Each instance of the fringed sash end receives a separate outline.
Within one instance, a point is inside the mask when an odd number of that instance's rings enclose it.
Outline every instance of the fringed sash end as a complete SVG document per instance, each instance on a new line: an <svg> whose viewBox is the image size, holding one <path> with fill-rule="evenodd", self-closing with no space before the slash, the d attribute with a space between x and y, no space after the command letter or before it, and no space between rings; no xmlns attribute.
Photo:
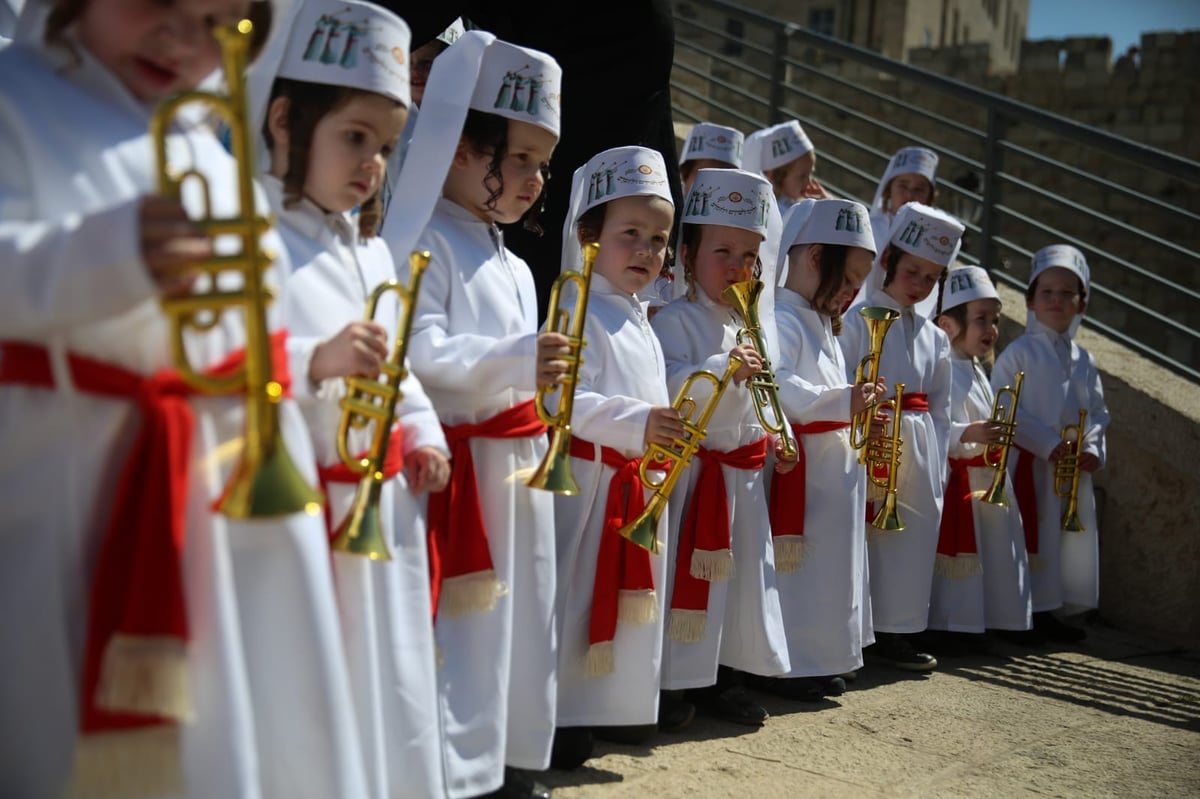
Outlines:
<svg viewBox="0 0 1200 799"><path fill-rule="evenodd" d="M111 712L155 716L174 721L189 721L195 717L189 687L186 641L174 636L141 636L117 634L112 637L105 649L95 699L97 706Z"/></svg>
<svg viewBox="0 0 1200 799"><path fill-rule="evenodd" d="M948 579L962 579L982 574L982 568L977 554L965 553L953 556L938 554L935 560L935 574Z"/></svg>
<svg viewBox="0 0 1200 799"><path fill-rule="evenodd" d="M585 676L589 678L605 676L612 673L615 669L614 645L612 641L600 641L590 645L585 658L584 670Z"/></svg>
<svg viewBox="0 0 1200 799"><path fill-rule="evenodd" d="M506 589L497 578L494 569L469 574L445 578L442 584L438 615L456 616L493 610L499 597L506 593Z"/></svg>
<svg viewBox="0 0 1200 799"><path fill-rule="evenodd" d="M732 577L734 568L733 554L731 549L713 550L714 551L695 549L692 554L690 573L692 577L710 582L726 582Z"/></svg>
<svg viewBox="0 0 1200 799"><path fill-rule="evenodd" d="M707 614L706 610L671 609L668 615L667 626L667 636L669 640L685 643L695 643L703 640L706 628Z"/></svg>
<svg viewBox="0 0 1200 799"><path fill-rule="evenodd" d="M63 796L67 799L134 799L140 797L176 796L185 794L181 759L180 730L177 725L163 724L137 729L82 735L77 743L71 777Z"/></svg>
<svg viewBox="0 0 1200 799"><path fill-rule="evenodd" d="M653 623L658 618L658 602L656 592L651 589L634 590L630 589L623 589L619 591L618 607L618 621L626 623L639 624Z"/></svg>
<svg viewBox="0 0 1200 799"><path fill-rule="evenodd" d="M775 559L775 571L780 574L794 573L800 569L803 563L806 552L806 544L804 536L794 535L781 535L773 537L773 543Z"/></svg>

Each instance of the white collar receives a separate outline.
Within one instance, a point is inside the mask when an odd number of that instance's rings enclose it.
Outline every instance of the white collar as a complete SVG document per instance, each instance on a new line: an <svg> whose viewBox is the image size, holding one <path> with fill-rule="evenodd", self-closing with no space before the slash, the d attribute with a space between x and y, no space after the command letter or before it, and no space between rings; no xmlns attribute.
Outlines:
<svg viewBox="0 0 1200 799"><path fill-rule="evenodd" d="M347 247L353 247L358 239L358 229L357 220L351 212L339 213L327 213L306 197L301 197L299 202L285 208L283 181L276 176L263 173L260 177L260 182L279 218L308 238L319 241L326 231Z"/></svg>

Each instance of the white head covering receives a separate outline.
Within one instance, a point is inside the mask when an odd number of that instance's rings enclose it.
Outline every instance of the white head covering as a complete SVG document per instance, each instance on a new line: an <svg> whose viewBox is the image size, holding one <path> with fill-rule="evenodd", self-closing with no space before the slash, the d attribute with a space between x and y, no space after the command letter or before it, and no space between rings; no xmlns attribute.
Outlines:
<svg viewBox="0 0 1200 799"><path fill-rule="evenodd" d="M321 84L352 87L392 98L406 106L411 106L409 54L411 35L409 27L400 17L378 5L357 0L302 0L291 21L275 77Z"/></svg>
<svg viewBox="0 0 1200 799"><path fill-rule="evenodd" d="M483 55L469 108L540 126L557 136L561 128L561 90L562 70L556 61L548 54L495 39Z"/></svg>
<svg viewBox="0 0 1200 799"><path fill-rule="evenodd" d="M840 199L818 199L808 198L792 206L784 216L784 225L776 268L778 274L786 268L788 252L793 246L807 244L820 244L843 245L863 248L875 255L875 244L867 208L858 202Z"/></svg>
<svg viewBox="0 0 1200 799"><path fill-rule="evenodd" d="M782 166L812 151L815 147L797 120L792 120L756 131L747 138L743 166L746 170L756 172L765 172Z"/></svg>
<svg viewBox="0 0 1200 799"><path fill-rule="evenodd" d="M582 266L582 252L574 226L583 214L597 206L622 197L645 196L661 197L673 205L668 175L664 159L659 151L639 146L626 146L606 150L596 155L573 173L569 210L563 226L561 271L579 271Z"/></svg>
<svg viewBox="0 0 1200 799"><path fill-rule="evenodd" d="M965 229L962 223L940 210L914 201L906 203L896 212L889 233L889 244L910 253L947 267L953 264L961 246L961 239Z"/></svg>
<svg viewBox="0 0 1200 799"><path fill-rule="evenodd" d="M902 148L893 155L877 187L871 206L873 210L882 211L885 188L894 177L903 174L919 174L928 179L932 187L936 187L936 171L938 163L938 155L930 149L912 146Z"/></svg>
<svg viewBox="0 0 1200 799"><path fill-rule="evenodd" d="M744 141L744 134L735 128L716 124L702 122L694 125L690 132L684 145L680 164L693 160L708 159L730 163L739 168L742 164Z"/></svg>
<svg viewBox="0 0 1200 799"><path fill-rule="evenodd" d="M977 266L958 266L949 271L943 288L942 301L942 312L947 311L975 300L986 299L1000 300L999 295L986 270Z"/></svg>
<svg viewBox="0 0 1200 799"><path fill-rule="evenodd" d="M435 41L440 41L448 46L454 44L465 32L465 27L462 18L460 17L454 20L447 28L435 37Z"/></svg>
<svg viewBox="0 0 1200 799"><path fill-rule="evenodd" d="M1059 267L1067 269L1077 275L1082 281L1085 289L1090 287L1090 271L1083 253L1075 247L1065 244L1054 244L1042 248L1035 253L1032 260L1030 277L1029 281L1031 285L1041 273L1050 267Z"/></svg>

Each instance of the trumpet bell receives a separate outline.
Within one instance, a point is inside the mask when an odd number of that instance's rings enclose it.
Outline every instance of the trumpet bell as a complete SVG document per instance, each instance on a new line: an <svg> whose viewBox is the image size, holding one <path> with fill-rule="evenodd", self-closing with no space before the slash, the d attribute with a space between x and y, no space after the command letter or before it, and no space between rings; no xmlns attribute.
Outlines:
<svg viewBox="0 0 1200 799"><path fill-rule="evenodd" d="M579 488L574 478L570 455L570 427L560 426L551 428L550 449L526 484L530 487L548 491L565 496L573 496L579 494Z"/></svg>
<svg viewBox="0 0 1200 799"><path fill-rule="evenodd" d="M378 490L373 486L371 491L356 491L355 500L351 510L336 532L331 545L331 550L368 557L372 560L381 561L391 561L392 557L388 546L377 499Z"/></svg>
<svg viewBox="0 0 1200 799"><path fill-rule="evenodd" d="M659 499L660 495L656 494L651 499L643 511L634 519L618 530L619 535L652 553L657 554L659 550L657 531L661 515L666 505Z"/></svg>
<svg viewBox="0 0 1200 799"><path fill-rule="evenodd" d="M1085 528L1080 519L1075 506L1071 505L1064 514L1061 523L1061 530L1065 532L1083 532Z"/></svg>
<svg viewBox="0 0 1200 799"><path fill-rule="evenodd" d="M1009 503L1006 490L1006 483L1005 472L997 470L990 487L981 495L980 499L984 502L1000 507L1007 507Z"/></svg>
<svg viewBox="0 0 1200 799"><path fill-rule="evenodd" d="M247 448L234 468L223 494L215 506L220 513L233 518L243 518L282 516L303 511L311 515L319 513L324 501L322 494L307 481L297 468L280 437L276 436L272 442L263 449L259 460L251 448Z"/></svg>
<svg viewBox="0 0 1200 799"><path fill-rule="evenodd" d="M872 526L880 530L892 532L896 532L904 530L906 526L900 517L898 511L895 493L890 491L885 494L882 507L872 521Z"/></svg>

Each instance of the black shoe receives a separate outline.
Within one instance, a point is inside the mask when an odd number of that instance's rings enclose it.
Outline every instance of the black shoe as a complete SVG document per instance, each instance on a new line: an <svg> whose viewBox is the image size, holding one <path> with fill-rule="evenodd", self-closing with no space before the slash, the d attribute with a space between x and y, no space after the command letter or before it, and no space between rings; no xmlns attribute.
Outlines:
<svg viewBox="0 0 1200 799"><path fill-rule="evenodd" d="M643 745L649 742L659 730L659 724L644 724L642 725L613 725L592 727L592 733L596 739L614 743L636 746ZM694 708L691 708L691 713L688 718L688 722L694 714Z"/></svg>
<svg viewBox="0 0 1200 799"><path fill-rule="evenodd" d="M689 692L689 696L695 704L698 711L710 716L732 723L750 726L761 726L769 716L766 710L756 703L744 687L739 684L722 689L716 687Z"/></svg>
<svg viewBox="0 0 1200 799"><path fill-rule="evenodd" d="M1036 629L1022 630L998 630L994 631L997 637L1007 642L1024 647L1031 647L1043 645L1047 642L1047 636L1041 631Z"/></svg>
<svg viewBox="0 0 1200 799"><path fill-rule="evenodd" d="M909 635L892 633L876 632L876 643L863 651L874 657L898 669L916 672L926 672L935 669L938 664L936 658L929 654L915 651Z"/></svg>
<svg viewBox="0 0 1200 799"><path fill-rule="evenodd" d="M1033 622L1035 630L1042 633L1048 640L1065 643L1078 643L1086 638L1086 630L1067 624L1058 619L1051 610L1033 613Z"/></svg>
<svg viewBox="0 0 1200 799"><path fill-rule="evenodd" d="M551 799L551 791L548 787L533 779L529 774L522 770L509 767L505 767L505 779L501 788L480 798L481 799Z"/></svg>
<svg viewBox="0 0 1200 799"><path fill-rule="evenodd" d="M755 689L771 695L794 701L816 702L824 698L823 686L819 683L817 678L805 677L772 677L753 675L749 681L750 686Z"/></svg>
<svg viewBox="0 0 1200 799"><path fill-rule="evenodd" d="M657 729L661 732L679 732L688 726L694 718L696 709L694 705L686 699L684 691L680 690L661 690L659 696L658 716Z"/></svg>
<svg viewBox="0 0 1200 799"><path fill-rule="evenodd" d="M592 728L584 727L560 727L555 729L551 753L550 768L569 771L577 769L588 759L592 756L594 744Z"/></svg>
<svg viewBox="0 0 1200 799"><path fill-rule="evenodd" d="M847 689L846 681L842 675L815 678L820 684L824 696L829 697L840 696L844 694Z"/></svg>

